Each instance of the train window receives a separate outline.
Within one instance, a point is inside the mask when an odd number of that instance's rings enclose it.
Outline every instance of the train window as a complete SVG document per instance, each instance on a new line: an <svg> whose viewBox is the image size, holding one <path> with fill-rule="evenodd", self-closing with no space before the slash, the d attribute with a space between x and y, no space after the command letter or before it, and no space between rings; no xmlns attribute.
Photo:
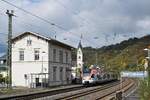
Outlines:
<svg viewBox="0 0 150 100"><path fill-rule="evenodd" d="M107 76L108 80L110 77L109 73Z"/></svg>
<svg viewBox="0 0 150 100"><path fill-rule="evenodd" d="M96 76L98 77L96 78L101 79L101 76L99 75Z"/></svg>
<svg viewBox="0 0 150 100"><path fill-rule="evenodd" d="M103 79L107 78L106 77L106 74L104 74Z"/></svg>
<svg viewBox="0 0 150 100"><path fill-rule="evenodd" d="M115 78L114 74L113 73L112 77Z"/></svg>
<svg viewBox="0 0 150 100"><path fill-rule="evenodd" d="M94 78L95 75L93 74L92 73L91 78Z"/></svg>

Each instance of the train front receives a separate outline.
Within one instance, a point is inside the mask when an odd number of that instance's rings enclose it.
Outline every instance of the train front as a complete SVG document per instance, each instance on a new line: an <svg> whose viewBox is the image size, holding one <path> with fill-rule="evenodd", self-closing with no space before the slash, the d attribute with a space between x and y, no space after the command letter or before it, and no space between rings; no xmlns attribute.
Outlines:
<svg viewBox="0 0 150 100"><path fill-rule="evenodd" d="M96 77L95 76L97 71L93 69L87 69L83 71L82 82L83 85L91 85L96 83Z"/></svg>

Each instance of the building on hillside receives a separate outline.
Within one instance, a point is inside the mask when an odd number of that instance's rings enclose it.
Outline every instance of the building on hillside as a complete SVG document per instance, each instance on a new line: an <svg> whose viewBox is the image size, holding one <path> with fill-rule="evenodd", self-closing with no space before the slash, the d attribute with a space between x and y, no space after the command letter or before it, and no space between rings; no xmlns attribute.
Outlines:
<svg viewBox="0 0 150 100"><path fill-rule="evenodd" d="M17 36L12 39L12 85L15 86L38 87L36 86L47 86L45 85L52 86L56 85L69 84L71 81L71 63L72 59L71 55L71 51L73 47L58 41L54 39L49 38L39 34L30 32L26 32L22 34Z"/></svg>
<svg viewBox="0 0 150 100"><path fill-rule="evenodd" d="M4 55L0 57L0 75L1 73L3 77L6 77L7 75L7 68L6 59L6 55Z"/></svg>
<svg viewBox="0 0 150 100"><path fill-rule="evenodd" d="M81 78L82 77L82 73L83 63L83 58L82 45L80 40L77 51L77 75L76 76Z"/></svg>
<svg viewBox="0 0 150 100"><path fill-rule="evenodd" d="M72 71L73 83L75 82L76 83L80 83L81 81L82 76L83 62L83 54L82 49L81 40L78 45L77 52L76 59L75 63L77 64L73 64L76 66L72 67Z"/></svg>
<svg viewBox="0 0 150 100"><path fill-rule="evenodd" d="M81 68L82 70L83 66L83 58L82 45L80 40L77 51L77 68Z"/></svg>

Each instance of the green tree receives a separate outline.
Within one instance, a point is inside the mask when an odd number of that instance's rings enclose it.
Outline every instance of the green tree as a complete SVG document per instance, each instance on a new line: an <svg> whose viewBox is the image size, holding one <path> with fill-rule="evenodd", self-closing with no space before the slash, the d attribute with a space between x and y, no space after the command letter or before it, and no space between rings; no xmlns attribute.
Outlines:
<svg viewBox="0 0 150 100"><path fill-rule="evenodd" d="M5 82L5 79L1 73L0 76L0 83Z"/></svg>

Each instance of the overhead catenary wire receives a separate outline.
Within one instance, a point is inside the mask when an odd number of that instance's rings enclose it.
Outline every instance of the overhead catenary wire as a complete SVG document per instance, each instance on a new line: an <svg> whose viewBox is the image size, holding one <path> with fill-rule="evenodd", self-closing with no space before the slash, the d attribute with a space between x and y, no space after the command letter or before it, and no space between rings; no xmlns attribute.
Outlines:
<svg viewBox="0 0 150 100"><path fill-rule="evenodd" d="M54 0L61 5L61 6L67 10L69 10L69 8L61 2L58 0ZM81 20L85 21L89 24L90 24L87 20L79 15L78 16ZM69 11L75 15L79 14L75 11Z"/></svg>
<svg viewBox="0 0 150 100"><path fill-rule="evenodd" d="M9 2L5 0L0 0L2 1L20 10L26 13L39 19L47 23L60 29L65 30L64 28L54 23L49 21L49 20L44 19L44 18L30 12L22 8L17 6L12 3Z"/></svg>
<svg viewBox="0 0 150 100"><path fill-rule="evenodd" d="M68 31L66 29L48 20L35 14L28 11L22 8L17 6L12 3L9 2L5 0L0 0L2 1L20 10L28 14L41 20L49 24L58 28L59 29L63 30L64 31ZM95 43L89 40L84 38L84 40L88 41L90 43L95 44ZM79 38L80 36L76 34L77 35L73 34L71 34ZM66 33L75 33L70 31L68 32ZM96 43L96 45L97 45L97 44Z"/></svg>

